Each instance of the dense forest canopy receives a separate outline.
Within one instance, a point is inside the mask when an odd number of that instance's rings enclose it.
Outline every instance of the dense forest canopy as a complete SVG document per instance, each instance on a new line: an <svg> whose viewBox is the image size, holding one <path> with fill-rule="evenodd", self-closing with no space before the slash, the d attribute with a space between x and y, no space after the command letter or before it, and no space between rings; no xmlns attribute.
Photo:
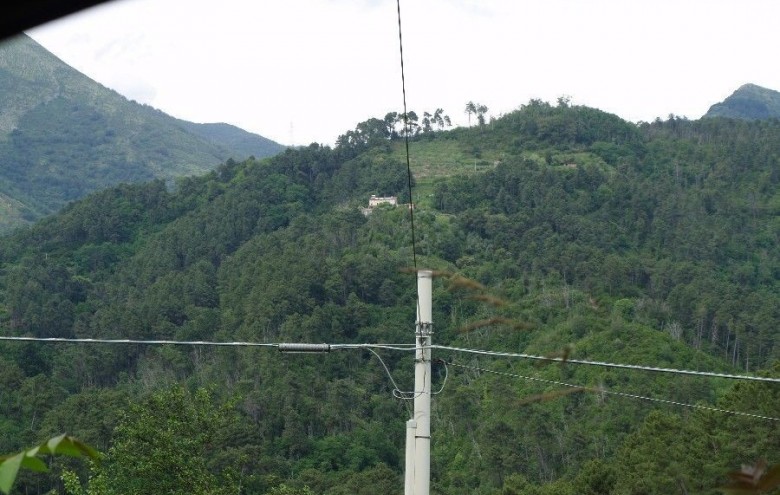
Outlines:
<svg viewBox="0 0 780 495"><path fill-rule="evenodd" d="M179 179L173 190L160 180L98 192L0 243L0 326L4 335L271 342L412 343L415 302L410 208L382 206L362 214L370 195L397 195L402 204L413 200L417 265L450 274L434 283L434 342L453 346L664 367L780 376L777 324L780 320L780 122L713 119L695 121L676 118L636 125L592 108L532 101L507 115L466 128L418 131L409 136L416 183L410 199L401 139L378 118L361 123L333 148L314 144L263 160L229 161L205 176ZM82 464L59 463L49 476L25 474L17 484L17 493L43 493L60 486L63 469L70 493L145 493L164 485L168 493L289 493L348 494L401 493L406 404L397 399L381 363L368 351L341 351L322 356L283 355L258 348L81 345L3 342L0 348L0 451L13 452L64 430L104 452L105 462L91 471ZM780 409L780 385L756 383L482 357L440 351L433 369L435 386L445 386L433 401L433 493L518 494L713 494L742 463L780 462L780 438L775 420L672 405L668 401L776 418ZM413 356L385 351L381 356L398 385L411 388ZM167 435L158 449L150 443L161 430ZM561 382L579 387L564 394Z"/></svg>

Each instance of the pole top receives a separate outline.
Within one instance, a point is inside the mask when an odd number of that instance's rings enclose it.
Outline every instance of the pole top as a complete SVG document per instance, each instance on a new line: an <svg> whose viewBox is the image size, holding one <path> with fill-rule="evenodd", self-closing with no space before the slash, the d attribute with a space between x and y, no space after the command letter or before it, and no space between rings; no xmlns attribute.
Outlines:
<svg viewBox="0 0 780 495"><path fill-rule="evenodd" d="M418 303L418 312L417 317L418 331L422 325L427 325L429 329L432 319L432 296L433 274L433 270L419 270L417 281Z"/></svg>

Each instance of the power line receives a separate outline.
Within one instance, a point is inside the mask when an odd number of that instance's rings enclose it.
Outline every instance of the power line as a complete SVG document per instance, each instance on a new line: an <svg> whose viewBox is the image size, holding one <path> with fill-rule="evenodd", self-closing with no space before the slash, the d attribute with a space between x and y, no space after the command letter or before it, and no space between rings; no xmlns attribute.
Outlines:
<svg viewBox="0 0 780 495"><path fill-rule="evenodd" d="M245 342L225 342L201 341L150 340L124 339L82 338L67 338L51 337L47 338L37 337L15 336L0 336L0 341L13 341L55 343L103 344L166 345L193 346L214 346L237 347L278 347L279 344L269 343Z"/></svg>
<svg viewBox="0 0 780 495"><path fill-rule="evenodd" d="M89 338L32 337L26 336L0 336L0 341L8 341L77 344L105 344L128 345L166 345L189 346L236 347L254 347L275 348L285 352L327 352L331 350L358 349L380 349L398 351L415 351L415 344L331 344L265 343L242 341L192 341L121 339Z"/></svg>
<svg viewBox="0 0 780 495"><path fill-rule="evenodd" d="M525 359L595 366L662 373L667 373L729 379L780 383L780 378L763 377L748 375L740 375L712 372L646 366L615 363L594 361L576 359L530 355L522 353L515 353L469 349L438 345L431 345L431 349L446 350L454 352L488 356L493 357L499 357Z"/></svg>
<svg viewBox="0 0 780 495"><path fill-rule="evenodd" d="M456 363L450 362L449 365L460 368L473 370L497 375L562 386L600 394L604 394L647 401L672 405L716 412L750 417L760 419L780 422L780 418L767 416L751 413L730 410L697 404L684 403L675 401L613 391L602 388L586 387L563 382L516 374L491 370L477 367L462 365Z"/></svg>
<svg viewBox="0 0 780 495"><path fill-rule="evenodd" d="M333 350L360 349L376 349L407 352L414 351L416 344L371 344L367 343L357 344L312 344L264 343L244 341L192 341L80 338L9 336L0 336L0 341L38 342L45 343L141 345L213 346L218 347L255 347L274 348L287 352L327 352ZM486 356L536 360L623 369L728 379L780 383L780 378L764 377L678 369L573 359L568 359L517 353L460 348L449 346L433 345L426 348ZM314 348L305 349L300 346L316 346Z"/></svg>
<svg viewBox="0 0 780 495"><path fill-rule="evenodd" d="M377 358L384 369L387 375L394 388L392 392L394 397L399 399L406 400L413 400L416 396L414 391L410 392L406 392L401 390L394 379L389 369L380 355L376 351L371 348L365 348L368 350ZM407 410L408 408L411 416L411 411L407 405Z"/></svg>
<svg viewBox="0 0 780 495"><path fill-rule="evenodd" d="M398 26L399 42L401 77L403 102L404 137L406 156L407 173L409 197L409 204L412 244L413 264L415 272L417 274L416 246L414 216L414 204L412 192L412 178L410 162L409 141L409 135L411 130L409 124L407 108L403 48L402 30L400 0L397 0L397 10Z"/></svg>

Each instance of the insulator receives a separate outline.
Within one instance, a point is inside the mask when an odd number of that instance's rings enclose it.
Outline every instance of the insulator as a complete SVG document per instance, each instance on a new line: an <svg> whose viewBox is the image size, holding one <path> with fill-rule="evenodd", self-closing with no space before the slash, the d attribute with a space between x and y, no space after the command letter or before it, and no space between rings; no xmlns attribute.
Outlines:
<svg viewBox="0 0 780 495"><path fill-rule="evenodd" d="M278 351L285 353L325 353L330 352L331 348L330 344L296 343L282 343L278 344Z"/></svg>

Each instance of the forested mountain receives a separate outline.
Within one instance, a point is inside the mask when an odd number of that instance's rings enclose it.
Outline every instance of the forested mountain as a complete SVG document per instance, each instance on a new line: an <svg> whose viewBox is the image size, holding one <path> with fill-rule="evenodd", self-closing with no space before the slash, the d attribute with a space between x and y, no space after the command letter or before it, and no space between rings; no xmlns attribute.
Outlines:
<svg viewBox="0 0 780 495"><path fill-rule="evenodd" d="M230 151L233 160L241 160L251 157L262 158L276 154L284 150L281 145L261 136L251 133L232 125L224 123L196 123L180 120L177 121L183 128L215 145Z"/></svg>
<svg viewBox="0 0 780 495"><path fill-rule="evenodd" d="M68 202L100 189L125 182L145 182L156 178L169 179L177 176L205 173L230 158L238 160L254 156L260 158L278 153L284 147L267 139L224 124L195 124L175 119L151 107L133 102L93 81L65 64L24 34L0 44L0 232L52 213Z"/></svg>
<svg viewBox="0 0 780 495"><path fill-rule="evenodd" d="M704 117L723 117L750 120L773 119L780 118L780 92L762 87L754 84L745 84L739 88L731 95L722 102L712 105Z"/></svg>
<svg viewBox="0 0 780 495"><path fill-rule="evenodd" d="M672 120L636 126L599 110L534 101L491 123L448 131L415 133L410 143L412 169L419 171L412 197L417 267L434 269L434 343L457 347L660 367L780 377L778 333L780 318L780 122L717 119ZM362 123L332 148L314 145L262 160L230 161L204 176L181 179L172 191L161 180L98 192L0 243L0 326L2 335L260 342L414 343L415 283L410 208L382 206L362 215L369 195L394 195L409 203L404 146L390 130ZM281 354L270 348L65 344L0 342L0 452L14 452L64 430L98 448L107 457L91 472L82 464L56 463L51 475L24 473L16 493L47 493L66 468L78 474L65 474L69 493L401 494L407 408L382 365L402 390L412 390L413 356L403 351L379 350L383 363L367 350L343 350L324 355ZM579 365L557 364L435 350L432 424L432 494L713 494L741 464L780 463L780 385Z"/></svg>

